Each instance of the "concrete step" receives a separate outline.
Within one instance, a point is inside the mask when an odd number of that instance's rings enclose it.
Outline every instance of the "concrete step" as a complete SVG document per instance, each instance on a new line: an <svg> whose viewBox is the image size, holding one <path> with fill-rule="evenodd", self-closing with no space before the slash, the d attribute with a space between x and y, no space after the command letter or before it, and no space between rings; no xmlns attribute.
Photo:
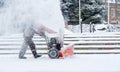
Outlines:
<svg viewBox="0 0 120 72"><path fill-rule="evenodd" d="M113 38L64 38L64 41L76 41L80 40L85 41L120 41L120 38L115 38L111 37ZM7 38L9 39L5 38L3 38L1 39L0 37L0 42L3 42L8 41L6 42L11 41L23 41L23 38ZM41 38L37 38L39 39L35 38L37 39L33 38L34 41L45 41L45 39Z"/></svg>
<svg viewBox="0 0 120 72"><path fill-rule="evenodd" d="M98 35L94 34L67 34L63 36L66 38L78 38L76 37L81 38L107 38L105 37L109 38L113 38L112 37L116 38L120 38L120 34L114 34L110 33L112 34L103 34L105 35L101 34L96 34ZM23 38L23 35L21 34L17 34L19 35L13 35L5 36L1 36L0 38L12 38L10 39L17 38ZM37 35L35 35L34 38L43 38Z"/></svg>
<svg viewBox="0 0 120 72"><path fill-rule="evenodd" d="M75 45L74 48L77 49L75 48L79 49L83 48L81 49L92 49L90 48L94 49L93 48L95 49L104 48L102 49L106 48L111 49L118 48L116 49L120 48L120 45ZM20 46L12 46L8 45L10 46L0 46L0 49L4 49L2 48L7 49L11 48L14 49L20 49L22 47ZM41 49L42 48L43 49L48 47L45 45L36 45L36 48L40 48Z"/></svg>
<svg viewBox="0 0 120 72"><path fill-rule="evenodd" d="M110 45L114 44L119 45L120 43L120 41L64 41L64 43L65 45L73 43L76 45L102 45L100 44L105 45ZM5 41L1 42L0 41L0 46L5 46L12 45L10 46L14 45L12 46L17 45L21 45L23 41L11 41L13 42L9 41L3 42ZM46 42L44 41L34 41L36 45L46 45Z"/></svg>
<svg viewBox="0 0 120 72"><path fill-rule="evenodd" d="M77 54L120 54L120 50L74 50L74 53ZM9 50L1 51L0 49L0 55L14 54L18 54L17 55L19 54L19 50ZM46 54L48 53L48 50L37 50L37 53ZM26 54L32 54L30 50L27 50Z"/></svg>

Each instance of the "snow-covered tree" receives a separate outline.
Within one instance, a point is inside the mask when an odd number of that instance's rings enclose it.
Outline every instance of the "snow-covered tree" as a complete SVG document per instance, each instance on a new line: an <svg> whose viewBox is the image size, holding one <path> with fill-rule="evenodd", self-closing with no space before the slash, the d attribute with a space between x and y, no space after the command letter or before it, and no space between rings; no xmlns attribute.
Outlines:
<svg viewBox="0 0 120 72"><path fill-rule="evenodd" d="M79 0L61 0L61 9L65 20L68 24L69 25L75 25L79 24Z"/></svg>
<svg viewBox="0 0 120 72"><path fill-rule="evenodd" d="M103 22L104 10L105 10L103 4L103 0L81 0L81 13L82 23L88 24L92 23L97 24L99 24Z"/></svg>

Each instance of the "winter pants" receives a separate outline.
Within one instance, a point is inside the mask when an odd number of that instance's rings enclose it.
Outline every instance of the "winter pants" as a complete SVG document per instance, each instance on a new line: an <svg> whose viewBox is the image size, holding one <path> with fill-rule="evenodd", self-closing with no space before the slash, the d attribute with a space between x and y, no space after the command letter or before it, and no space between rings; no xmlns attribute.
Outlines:
<svg viewBox="0 0 120 72"><path fill-rule="evenodd" d="M24 30L24 41L22 45L22 47L19 53L19 59L20 57L24 57L24 56L28 47L29 46L32 52L37 50L35 50L35 45L33 41L32 40L33 37L35 32L34 31L32 27L29 26L25 28L27 29Z"/></svg>

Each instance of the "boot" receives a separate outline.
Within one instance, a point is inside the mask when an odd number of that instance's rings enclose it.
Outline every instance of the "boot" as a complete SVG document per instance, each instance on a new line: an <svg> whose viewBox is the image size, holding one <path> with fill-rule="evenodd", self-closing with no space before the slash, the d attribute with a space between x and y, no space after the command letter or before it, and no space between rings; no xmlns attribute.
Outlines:
<svg viewBox="0 0 120 72"><path fill-rule="evenodd" d="M35 59L36 58L41 57L43 55L38 55L36 51L37 50L32 50L32 53Z"/></svg>
<svg viewBox="0 0 120 72"><path fill-rule="evenodd" d="M33 41L31 40L33 39L28 39L28 41L27 41L30 48L35 59L36 58L40 57L42 56L37 54L35 45Z"/></svg>
<svg viewBox="0 0 120 72"><path fill-rule="evenodd" d="M19 59L27 59L27 57L19 57Z"/></svg>

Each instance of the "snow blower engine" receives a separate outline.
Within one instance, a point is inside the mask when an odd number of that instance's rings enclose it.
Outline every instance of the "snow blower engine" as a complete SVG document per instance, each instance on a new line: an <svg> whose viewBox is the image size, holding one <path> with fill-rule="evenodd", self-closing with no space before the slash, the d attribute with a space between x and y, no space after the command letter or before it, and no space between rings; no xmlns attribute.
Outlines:
<svg viewBox="0 0 120 72"><path fill-rule="evenodd" d="M64 39L61 35L57 35L57 36L53 34L54 35L50 34L52 35L46 35L47 44L48 48L48 54L49 58L53 59L64 58L68 56L73 56L74 52L73 54L74 47L74 43L70 44L67 45L63 47L63 43L62 39Z"/></svg>
<svg viewBox="0 0 120 72"><path fill-rule="evenodd" d="M59 52L61 49L61 45L59 41L59 38L57 37L52 37L48 39L48 48L49 52L48 50L48 55L51 59L55 59L59 58Z"/></svg>

